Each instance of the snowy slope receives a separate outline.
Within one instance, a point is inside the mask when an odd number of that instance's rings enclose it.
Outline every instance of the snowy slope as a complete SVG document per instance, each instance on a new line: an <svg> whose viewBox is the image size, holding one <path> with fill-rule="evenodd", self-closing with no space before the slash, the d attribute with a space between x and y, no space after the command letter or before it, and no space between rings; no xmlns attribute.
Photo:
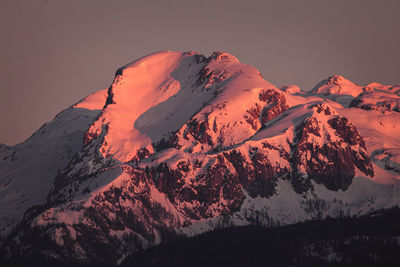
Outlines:
<svg viewBox="0 0 400 267"><path fill-rule="evenodd" d="M58 172L63 169L75 153L79 151L82 145L83 135L88 126L97 115L104 104L106 95L106 90L102 90L81 101L69 108L61 112L50 122L45 124L28 139L24 142L12 147L1 146L0 151L0 204L1 208L0 219L0 230L3 235L7 234L16 222L20 221L25 211L30 207L34 205L44 204L48 193Z"/></svg>
<svg viewBox="0 0 400 267"><path fill-rule="evenodd" d="M0 153L6 160L1 167L2 177L14 176L10 183L5 180L0 197L2 204L12 203L2 216L19 221L24 211L33 205L48 202L29 210L20 223L21 230L15 230L8 236L2 249L3 255L15 256L36 253L50 257L116 263L139 249L170 240L182 235L194 235L220 227L235 225L261 224L266 226L288 224L311 219L367 214L373 210L389 208L400 204L399 139L400 114L396 109L364 108L355 102L361 99L375 107L381 107L382 95L397 102L399 87L370 84L364 87L355 84L340 76L333 76L321 82L310 92L304 92L294 85L278 88L263 79L256 68L242 63L234 56L223 52L216 52L208 57L192 52L162 51L139 59L117 70L113 83L108 90L99 91L64 111L24 143L15 147L0 146ZM18 211L12 199L19 196L13 190L29 195L29 200ZM36 247L32 242L32 232L38 243L44 242L49 249ZM36 155L34 161L28 159L29 153ZM13 171L20 171L19 177Z"/></svg>
<svg viewBox="0 0 400 267"><path fill-rule="evenodd" d="M384 85L377 83L370 83L363 87L351 84L347 81L346 94L350 95L353 91L351 102L343 104L342 99L335 96L329 96L330 92L327 92L323 97L328 99L329 103L336 105L336 109L341 115L345 116L353 122L364 138L369 156L373 162L374 168L376 174L374 180L380 183L389 184L398 184L400 177L395 167L399 162L394 155L392 161L381 155L391 155L390 150L396 155L397 150L400 146L400 140L399 136L400 126L400 115L399 111L400 101L399 93L400 86ZM315 91L308 95L321 96L320 93ZM338 101L341 105L335 103L329 102L331 100ZM361 174L356 175L358 176L365 177ZM363 92L360 93L360 87Z"/></svg>
<svg viewBox="0 0 400 267"><path fill-rule="evenodd" d="M350 106L354 107L358 107L367 110L375 110L383 112L388 111L395 111L400 112L400 96L389 91L373 90L375 91L367 91L361 94L351 102Z"/></svg>
<svg viewBox="0 0 400 267"><path fill-rule="evenodd" d="M300 88L296 85L287 85L279 87L279 89L289 94L304 94L305 92L300 89L302 88Z"/></svg>
<svg viewBox="0 0 400 267"><path fill-rule="evenodd" d="M347 95L355 97L357 97L360 93L364 92L363 91L362 87L348 80L342 76L338 75L334 75L325 80L322 81L315 86L311 91L315 94L315 93L324 95L328 96L329 95Z"/></svg>
<svg viewBox="0 0 400 267"><path fill-rule="evenodd" d="M373 163L375 174L374 181L386 184L398 184L400 179L399 173L395 171L397 164L400 163L395 155L397 150L400 146L400 139L399 135L400 127L400 86L396 85L385 85L375 82L362 86L357 85L340 76L336 75L322 81L316 85L312 91L308 92L308 98L317 96L326 100L329 104L333 105L338 112L352 121L361 134L364 138L368 153ZM357 176L366 177L360 173L357 173Z"/></svg>
<svg viewBox="0 0 400 267"><path fill-rule="evenodd" d="M309 93L314 95L318 95L326 99L330 99L341 104L346 107L349 105L352 100L364 91L362 87L348 80L342 76L338 75L334 75L324 80L317 84Z"/></svg>

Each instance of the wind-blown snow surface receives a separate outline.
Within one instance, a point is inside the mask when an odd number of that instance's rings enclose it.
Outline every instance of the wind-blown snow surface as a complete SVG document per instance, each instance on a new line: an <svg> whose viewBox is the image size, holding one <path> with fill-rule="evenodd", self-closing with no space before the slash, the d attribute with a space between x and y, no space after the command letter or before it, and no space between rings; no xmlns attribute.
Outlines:
<svg viewBox="0 0 400 267"><path fill-rule="evenodd" d="M117 70L114 80L108 91L99 91L62 112L25 142L15 147L1 146L0 152L5 159L1 164L2 180L0 202L8 207L1 213L5 236L31 205L43 204L28 210L17 229L7 236L2 249L6 255L13 256L37 253L56 258L75 259L92 262L101 261L117 263L136 250L184 235L192 235L217 228L233 225L261 224L266 226L286 224L328 216L358 215L398 205L400 200L399 171L400 139L398 135L400 124L398 87L373 83L364 87L355 84L340 76L333 76L321 82L309 93L293 85L278 88L264 80L256 68L239 62L237 58L227 53L215 52L208 58L194 52L180 52L162 51L135 61ZM15 202L23 193L29 200L20 204ZM32 243L32 238L45 245L40 248Z"/></svg>

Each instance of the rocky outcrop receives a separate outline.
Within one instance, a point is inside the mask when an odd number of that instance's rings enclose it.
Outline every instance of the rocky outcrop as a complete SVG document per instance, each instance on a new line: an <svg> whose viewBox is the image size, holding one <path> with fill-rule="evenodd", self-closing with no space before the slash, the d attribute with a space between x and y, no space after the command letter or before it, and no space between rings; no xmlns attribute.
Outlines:
<svg viewBox="0 0 400 267"><path fill-rule="evenodd" d="M350 103L350 107L355 107L360 108L366 110L374 110L382 113L390 111L400 112L400 96L392 93L379 91L368 91L361 94Z"/></svg>
<svg viewBox="0 0 400 267"><path fill-rule="evenodd" d="M102 263L116 263L139 250L157 244L223 227L253 224L268 226L283 225L311 219L362 214L371 210L389 207L398 203L400 192L385 186L378 187L368 180L375 178L374 166L383 164L395 174L398 168L392 164L397 155L395 150L374 151L372 163L368 155L366 139L352 121L338 111L343 106L329 104L321 98L296 96L283 92L264 80L255 68L241 63L234 56L221 52L214 52L209 58L193 52L184 53L165 51L135 61L118 70L97 118L82 130L83 145L57 174L45 204L33 207L25 215L23 220L7 238L1 249L3 254L13 257L39 254L45 257L74 259L79 262ZM356 85L337 75L320 84L314 94L356 94L346 90ZM358 175L366 178L354 179Z"/></svg>
<svg viewBox="0 0 400 267"><path fill-rule="evenodd" d="M374 174L371 162L366 152L365 144L363 139L357 130L347 118L336 115L333 109L325 104L318 104L309 106L315 113L310 117L305 119L296 130L292 165L293 166L295 187L299 193L308 189L310 185L310 179L323 184L330 190L346 190L350 185L355 174L356 167L372 178Z"/></svg>

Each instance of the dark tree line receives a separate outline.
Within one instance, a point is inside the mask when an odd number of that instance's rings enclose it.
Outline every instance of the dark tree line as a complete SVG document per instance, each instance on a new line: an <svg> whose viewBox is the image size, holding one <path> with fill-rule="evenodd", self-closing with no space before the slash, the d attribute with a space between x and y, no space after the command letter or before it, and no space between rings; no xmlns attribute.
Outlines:
<svg viewBox="0 0 400 267"><path fill-rule="evenodd" d="M127 258L120 266L125 267L211 266L244 266L248 267L257 266L352 266L400 266L400 208L392 208L392 209L376 212L367 216L357 217L343 217L338 219L328 218L324 220L311 221L285 226L269 228L264 228L260 226L233 227L206 233L190 238L184 238L141 251ZM20 258L11 262L0 262L1 266L81 266L91 267L91 265L80 265L74 262L47 260L39 256L32 255L28 258ZM92 266L102 266L100 263Z"/></svg>

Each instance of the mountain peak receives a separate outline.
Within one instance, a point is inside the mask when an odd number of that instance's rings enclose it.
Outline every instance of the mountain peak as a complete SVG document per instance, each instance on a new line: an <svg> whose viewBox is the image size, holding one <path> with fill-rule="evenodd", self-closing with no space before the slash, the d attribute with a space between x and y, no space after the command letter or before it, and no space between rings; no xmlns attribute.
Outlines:
<svg viewBox="0 0 400 267"><path fill-rule="evenodd" d="M209 62L215 61L232 62L239 62L239 61L235 56L230 54L226 52L216 51L215 53L214 51L208 59Z"/></svg>
<svg viewBox="0 0 400 267"><path fill-rule="evenodd" d="M324 80L323 80L316 85L311 91L311 92L326 95L350 95L354 97L358 96L362 91L362 87L339 75L333 75Z"/></svg>
<svg viewBox="0 0 400 267"><path fill-rule="evenodd" d="M305 93L294 85L278 88L262 78L257 69L241 62L234 56L224 52L214 52L208 58L194 51L184 52L160 51L136 60L118 69L110 88L92 94L59 114L24 143L13 147L0 146L0 170L3 176L0 180L0 206L5 207L0 216L0 235L5 237L0 255L23 256L30 252L57 258L89 263L107 262L116 263L139 250L182 236L189 236L222 227L253 224L267 226L275 226L331 217L355 216L375 210L388 208L400 204L400 188L395 184L400 181L398 128L400 119L398 96L392 93L393 87L384 92L374 89L373 93L359 94L351 109L342 104L364 89L339 75L334 75L319 83L313 91Z"/></svg>
<svg viewBox="0 0 400 267"><path fill-rule="evenodd" d="M260 106L256 108L260 114L262 107L259 96L262 90L276 88L261 77L258 70L251 66L239 62L236 57L225 52L215 52L207 58L195 52L183 52L161 51L131 62L118 70L112 84L108 90L107 104L102 111L100 116L88 129L85 140L85 146L94 140L103 157L116 159L122 162L140 159L139 154L148 156L154 152L154 145L169 138L189 121L203 121L205 114L211 118L214 110L219 110L218 121L213 122L220 127L227 126L226 130L234 126L242 129L241 135L231 133L225 136L226 140L225 145L231 139L235 142L242 138L248 138L262 124L258 120L245 115L252 107L256 101L260 102ZM247 116L254 122L250 124L239 125L235 122ZM234 103L242 101L241 109Z"/></svg>
<svg viewBox="0 0 400 267"><path fill-rule="evenodd" d="M105 89L96 92L84 98L72 106L74 108L80 108L90 110L101 110L104 106L105 100L107 97L107 89Z"/></svg>
<svg viewBox="0 0 400 267"><path fill-rule="evenodd" d="M333 75L329 77L328 78L327 80L332 83L339 84L353 83L344 77L340 75Z"/></svg>
<svg viewBox="0 0 400 267"><path fill-rule="evenodd" d="M289 94L299 94L304 93L301 89L301 88L296 85L286 85L279 87L280 90L285 92Z"/></svg>

